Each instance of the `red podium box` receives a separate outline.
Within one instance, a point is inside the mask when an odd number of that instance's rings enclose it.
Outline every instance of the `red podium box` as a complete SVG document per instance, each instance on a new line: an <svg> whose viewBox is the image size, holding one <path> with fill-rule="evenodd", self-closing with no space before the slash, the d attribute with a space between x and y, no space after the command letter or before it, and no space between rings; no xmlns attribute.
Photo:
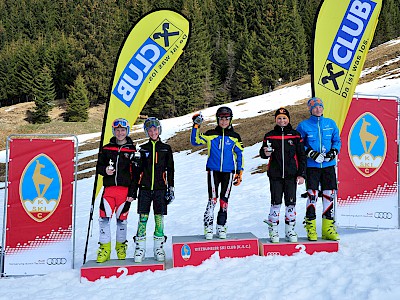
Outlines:
<svg viewBox="0 0 400 300"><path fill-rule="evenodd" d="M326 240L310 241L306 238L298 238L298 243L289 243L284 239L280 239L280 243L271 243L268 239L264 238L259 240L260 244L260 255L263 256L279 255L284 256L290 256L296 253L304 252L308 254L312 254L316 252L337 252L339 249L339 245L338 241L330 241Z"/></svg>
<svg viewBox="0 0 400 300"><path fill-rule="evenodd" d="M215 234L213 240L205 240L204 235L186 236L172 236L173 267L181 267L189 265L196 266L201 264L205 260L211 257L214 253L219 252L220 258L232 257L244 257L254 255L259 255L258 238L251 233L237 233L227 234L227 239L218 239Z"/></svg>
<svg viewBox="0 0 400 300"><path fill-rule="evenodd" d="M152 271L161 270L165 270L165 263L156 261L154 258L145 258L142 263L135 263L133 259L120 260L114 259L108 261L104 263L98 263L94 260L89 261L84 264L81 268L81 281L83 277L89 281L95 281L102 278L109 278L115 276L118 278L149 270Z"/></svg>

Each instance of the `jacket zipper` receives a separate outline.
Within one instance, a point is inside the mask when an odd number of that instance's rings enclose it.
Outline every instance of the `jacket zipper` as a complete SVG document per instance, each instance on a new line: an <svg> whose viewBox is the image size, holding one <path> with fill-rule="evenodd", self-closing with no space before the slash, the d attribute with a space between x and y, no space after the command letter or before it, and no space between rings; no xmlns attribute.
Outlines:
<svg viewBox="0 0 400 300"><path fill-rule="evenodd" d="M116 163L115 170L115 186L118 186L117 180L118 174L118 167L119 155L122 148L122 147L123 146L119 147L118 152Z"/></svg>
<svg viewBox="0 0 400 300"><path fill-rule="evenodd" d="M223 162L224 146L224 130L222 127L222 131L223 133L221 143L222 143L221 148L221 153L220 168L220 172L224 171L223 170Z"/></svg>
<svg viewBox="0 0 400 300"><path fill-rule="evenodd" d="M283 127L281 127L282 133L281 139L282 147L281 146L282 150L282 178L285 178L285 164L284 147L284 131Z"/></svg>
<svg viewBox="0 0 400 300"><path fill-rule="evenodd" d="M320 144L320 148L319 150L322 155L322 138L320 126L320 117L318 117L318 121L317 123L319 138ZM320 163L321 168L322 167L322 163Z"/></svg>
<svg viewBox="0 0 400 300"><path fill-rule="evenodd" d="M154 188L154 182L155 164L156 152L156 148L155 146L156 144L157 143L152 141L153 150L152 163L152 173L151 190L155 189Z"/></svg>

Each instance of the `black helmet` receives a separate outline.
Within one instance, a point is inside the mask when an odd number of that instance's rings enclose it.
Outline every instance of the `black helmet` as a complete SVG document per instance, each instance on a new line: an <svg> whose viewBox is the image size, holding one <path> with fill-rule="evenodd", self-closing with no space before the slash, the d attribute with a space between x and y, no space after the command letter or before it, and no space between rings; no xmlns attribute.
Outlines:
<svg viewBox="0 0 400 300"><path fill-rule="evenodd" d="M218 125L219 118L222 117L229 117L230 119L229 125L233 124L232 123L232 118L233 116L231 108L225 106L219 107L216 113L216 120Z"/></svg>
<svg viewBox="0 0 400 300"><path fill-rule="evenodd" d="M232 118L233 117L232 110L228 107L224 106L219 108L218 109L216 113L216 117L218 117L216 118L224 116Z"/></svg>

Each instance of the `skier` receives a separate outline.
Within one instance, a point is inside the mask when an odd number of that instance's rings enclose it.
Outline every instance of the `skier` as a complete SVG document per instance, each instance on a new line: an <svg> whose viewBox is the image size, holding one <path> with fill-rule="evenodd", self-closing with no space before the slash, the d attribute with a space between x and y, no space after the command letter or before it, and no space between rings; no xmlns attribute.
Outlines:
<svg viewBox="0 0 400 300"><path fill-rule="evenodd" d="M317 241L316 222L316 204L318 197L318 191L321 186L323 205L322 222L322 238L328 240L340 240L339 235L334 224L334 200L337 188L337 182L335 169L336 163L336 157L340 150L341 142L338 128L334 120L327 118L323 116L324 107L321 98L314 97L308 100L307 106L311 115L310 118L299 123L297 130L303 138L307 157L306 186L308 195L305 222L305 227L307 232L307 236L310 241Z"/></svg>
<svg viewBox="0 0 400 300"><path fill-rule="evenodd" d="M294 229L296 222L296 196L297 184L304 184L306 164L306 158L303 141L299 133L293 129L290 123L290 115L288 110L284 108L279 108L275 113L275 120L276 124L274 129L265 134L262 145L259 152L262 159L269 159L267 175L268 175L270 184L271 202L270 212L267 221L270 239L272 243L279 243L278 224L283 194L286 208L285 213L285 236L287 241L292 242L297 242L297 234Z"/></svg>
<svg viewBox="0 0 400 300"><path fill-rule="evenodd" d="M100 246L97 255L97 262L102 263L110 260L111 248L111 238L110 221L115 211L117 225L116 238L116 245L117 257L122 260L126 258L127 242L126 238L127 234L127 218L131 202L137 198L133 178L133 169L135 168L134 155L136 151L132 141L129 136L130 128L129 122L125 119L121 118L116 118L112 124L112 130L113 136L110 140L110 143L104 146L99 153L96 169L97 173L103 176L103 183L104 189L100 204L100 208L99 229L100 229L99 242Z"/></svg>
<svg viewBox="0 0 400 300"><path fill-rule="evenodd" d="M141 146L139 170L140 176L137 182L137 186L139 190L138 206L137 210L139 217L137 232L134 238L136 245L134 257L135 262L141 263L145 256L146 240L146 227L149 216L151 204L153 203L153 207L155 223L154 240L154 256L157 261L165 261L165 253L163 246L166 240L166 236L164 236L164 215L167 215L167 205L171 203L174 199L174 164L173 155L171 147L160 140L160 136L162 129L159 119L150 116L144 123L144 131L149 140L148 142Z"/></svg>
<svg viewBox="0 0 400 300"><path fill-rule="evenodd" d="M208 130L205 134L201 134L199 129L204 119L200 113L193 116L193 125L191 135L191 145L198 146L206 144L208 148L208 158L206 166L208 183L208 194L209 200L204 215L204 230L205 238L209 240L213 238L214 209L217 202L218 190L220 186L220 209L218 213L216 230L217 234L220 239L225 239L227 230L226 221L227 223L227 215L228 201L232 185L238 186L242 182L243 164L243 146L240 135L233 130L232 123L232 110L228 107L219 107L216 113L217 125L216 129Z"/></svg>

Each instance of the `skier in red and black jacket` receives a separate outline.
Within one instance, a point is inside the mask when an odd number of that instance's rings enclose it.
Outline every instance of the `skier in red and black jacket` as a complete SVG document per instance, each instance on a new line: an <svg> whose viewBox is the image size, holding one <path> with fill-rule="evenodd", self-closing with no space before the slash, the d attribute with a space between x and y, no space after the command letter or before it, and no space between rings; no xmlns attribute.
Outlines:
<svg viewBox="0 0 400 300"><path fill-rule="evenodd" d="M284 108L280 108L275 113L275 118L276 124L273 130L265 134L260 152L261 158L268 159L267 173L270 182L271 202L270 213L266 222L269 226L269 233L271 241L275 243L279 242L278 226L280 210L282 202L282 197L284 196L286 209L285 214L285 232L286 240L290 242L297 242L297 235L294 230L296 218L296 196L297 184L303 184L305 179L306 165L306 158L303 141L300 134L291 127L290 120L290 115L288 110Z"/></svg>
<svg viewBox="0 0 400 300"><path fill-rule="evenodd" d="M130 130L130 126L127 119L119 118L113 121L112 128L113 136L110 140L110 143L104 146L100 151L96 168L97 174L102 175L104 190L101 198L100 207L99 230L100 228L99 243L100 245L97 256L97 262L101 263L110 259L111 247L111 243L110 220L115 212L117 222L116 243L115 248L117 252L118 259L125 259L127 246L127 221L129 209L132 201L138 198L135 191L134 172L136 167L135 156L136 149L131 139L128 135Z"/></svg>

